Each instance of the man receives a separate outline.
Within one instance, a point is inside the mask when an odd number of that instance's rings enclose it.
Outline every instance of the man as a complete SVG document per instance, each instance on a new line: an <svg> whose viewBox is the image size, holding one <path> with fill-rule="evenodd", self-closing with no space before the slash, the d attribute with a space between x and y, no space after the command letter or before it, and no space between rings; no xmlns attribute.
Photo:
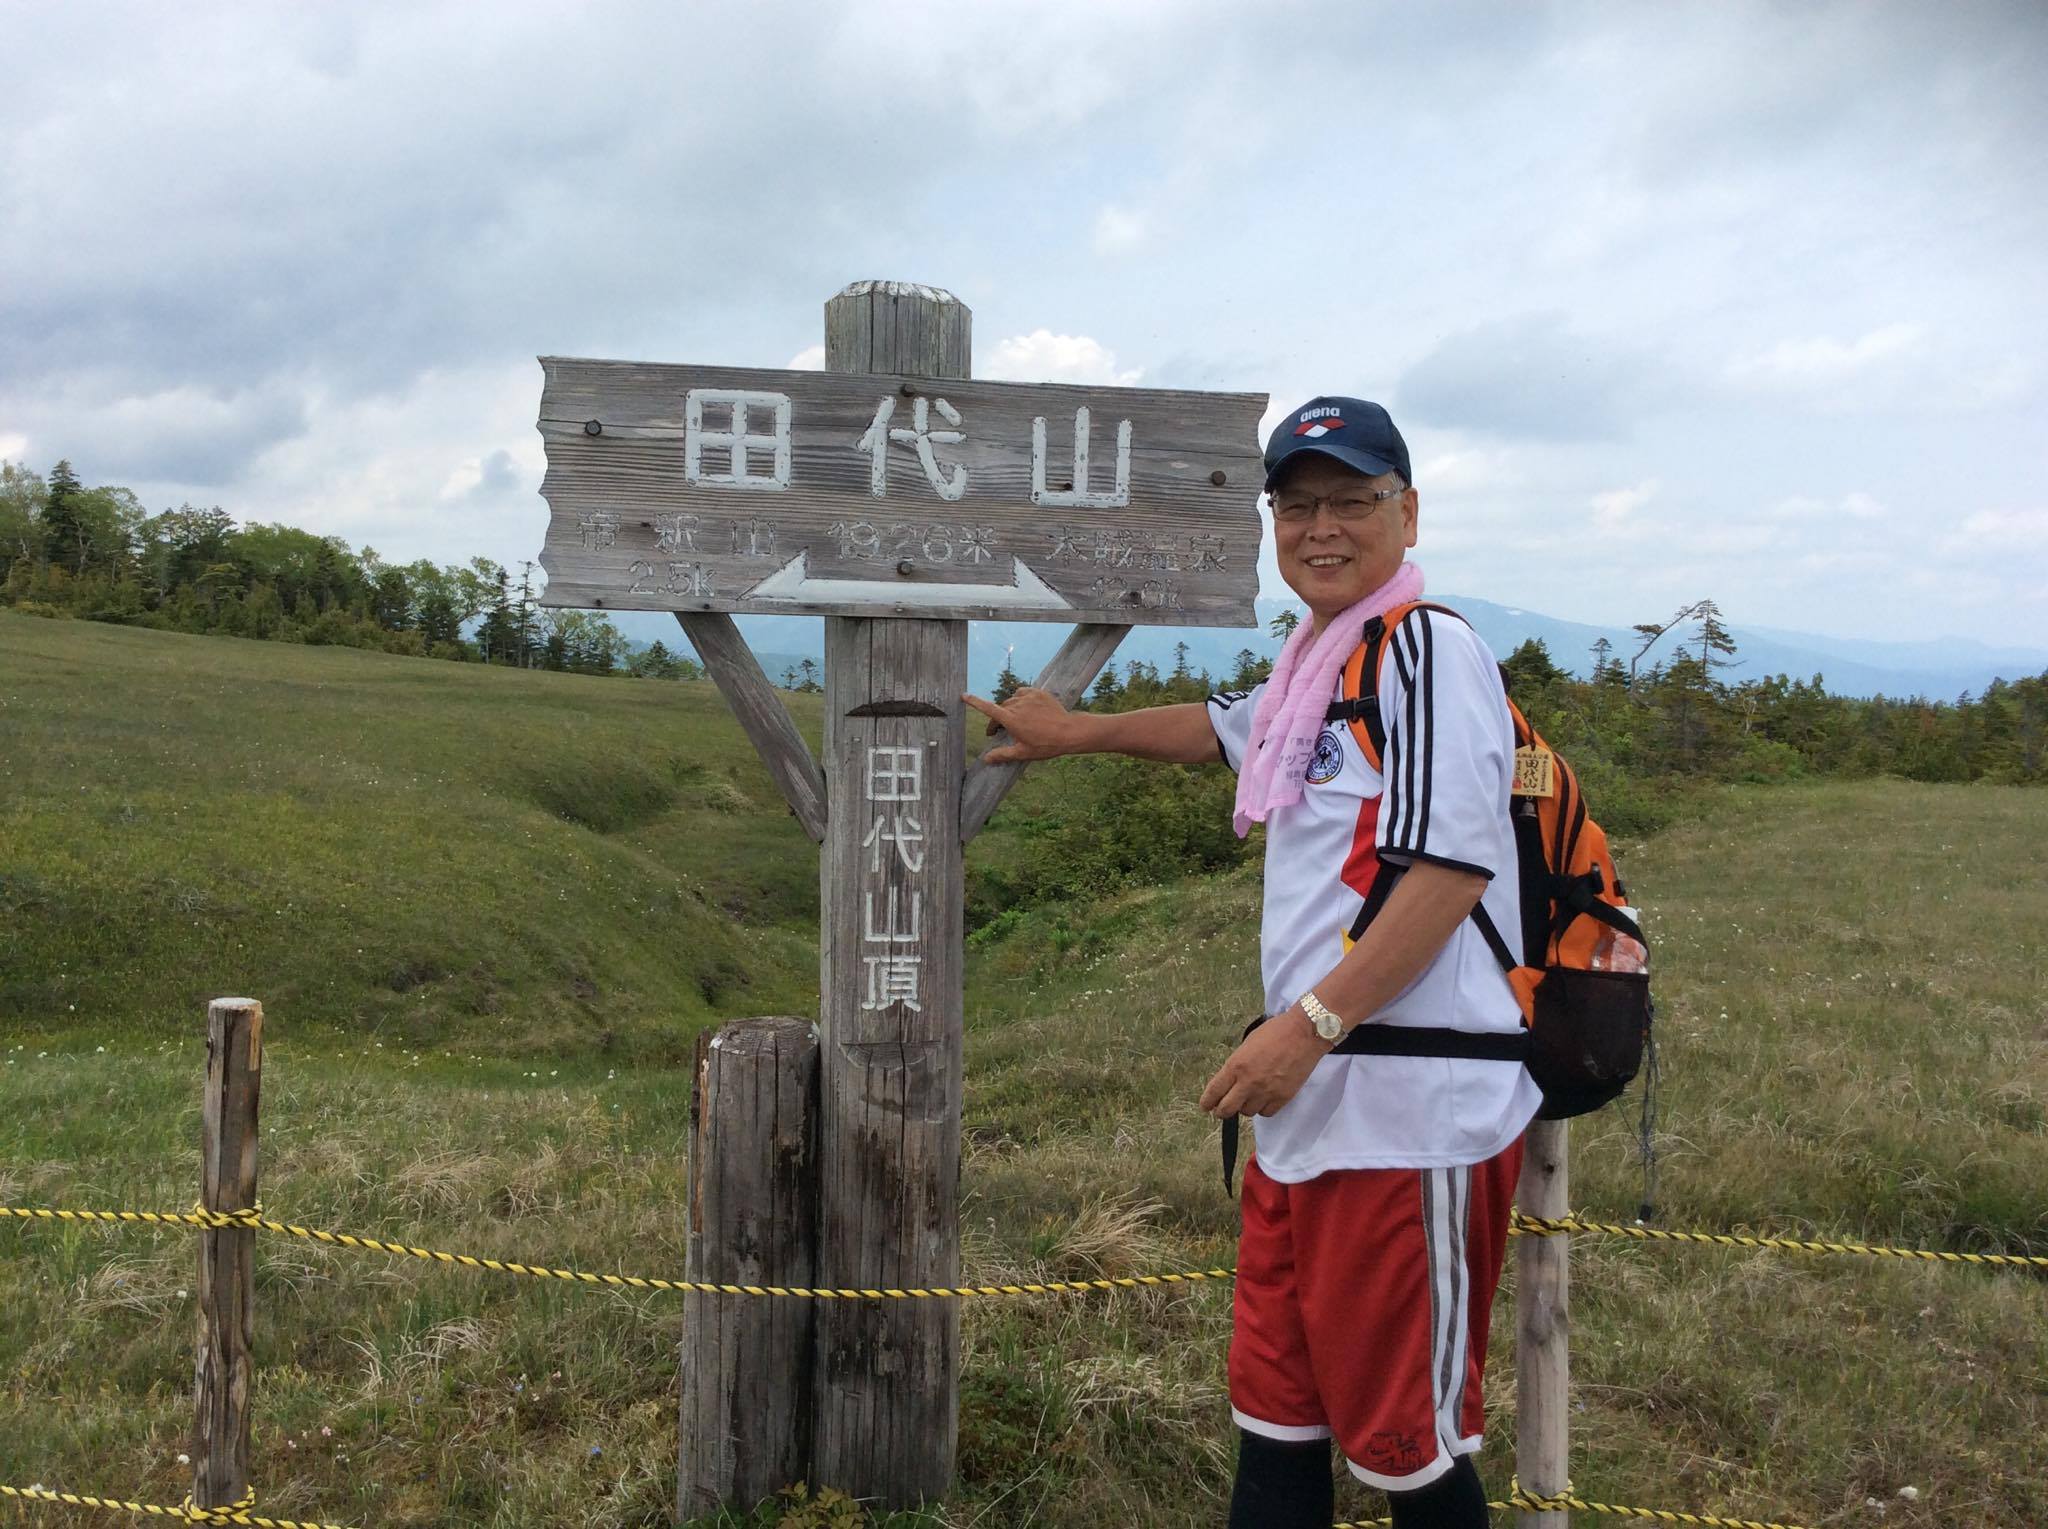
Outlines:
<svg viewBox="0 0 2048 1529"><path fill-rule="evenodd" d="M1404 555L1416 543L1419 503L1405 443L1384 408L1355 398L1320 397L1284 418L1264 455L1280 573L1309 610L1265 686L1192 704L1107 715L1068 712L1047 692L1025 686L1005 706L965 697L1013 740L983 756L989 763L1108 751L1188 764L1221 760L1239 772L1237 828L1267 822L1262 948L1266 1019L1230 1054L1199 1100L1218 1119L1255 1116L1256 1158L1246 1167L1229 1383L1241 1443L1229 1523L1236 1529L1329 1525L1333 1511L1329 1440L1359 1478L1387 1491L1397 1529L1483 1529L1489 1515L1471 1456L1484 1432L1479 1382L1522 1142L1540 1095L1519 1062L1401 1053L1404 1027L1518 1033L1521 1010L1473 917L1477 908L1510 937L1520 929L1515 850L1507 815L1514 754L1512 727L1495 660L1463 621L1417 609L1395 627L1376 690L1387 742L1376 772L1344 724L1323 721L1366 620L1420 594L1420 571Z"/></svg>

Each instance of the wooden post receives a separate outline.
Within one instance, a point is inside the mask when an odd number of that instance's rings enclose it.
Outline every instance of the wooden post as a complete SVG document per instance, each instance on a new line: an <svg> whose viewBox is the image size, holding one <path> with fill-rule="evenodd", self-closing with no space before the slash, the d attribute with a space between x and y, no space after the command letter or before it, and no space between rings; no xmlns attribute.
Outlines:
<svg viewBox="0 0 2048 1529"><path fill-rule="evenodd" d="M958 1192L962 1100L964 887L960 831L967 631L963 620L827 617L824 770L829 813L821 861L820 1278L861 1288L952 1286L959 1275ZM951 1300L829 1302L818 1312L814 1479L897 1509L940 1498L952 1482L957 1433L958 1305ZM947 293L900 284L863 282L847 288L826 306L826 368L934 380L901 388L943 397L941 379L965 378L971 369L970 312Z"/></svg>
<svg viewBox="0 0 2048 1529"><path fill-rule="evenodd" d="M818 1033L806 1019L772 1017L741 1020L699 1038L693 1107L687 1278L714 1283L810 1286L816 1278L816 1108ZM687 1522L729 1505L744 1510L809 1475L815 1300L691 1294L686 1297L682 1363L678 1515Z"/></svg>
<svg viewBox="0 0 2048 1529"><path fill-rule="evenodd" d="M196 1422L192 1447L192 1502L202 1508L232 1506L248 1488L249 1404L252 1379L254 1229L241 1228L203 1229L199 1234L198 1325L195 1376ZM224 997L208 1006L208 1068L202 1115L203 1156L201 1204L209 1211L228 1214L257 1206L257 1149L263 1013L259 1001Z"/></svg>
<svg viewBox="0 0 2048 1529"><path fill-rule="evenodd" d="M1522 1488L1538 1497L1566 1491L1569 1471L1569 1237L1560 1235L1520 1237L1517 1252L1517 1475ZM1568 1122L1536 1120L1528 1127L1517 1204L1528 1215L1553 1219L1569 1215ZM1518 1529L1569 1529L1570 1513L1522 1511L1517 1514Z"/></svg>

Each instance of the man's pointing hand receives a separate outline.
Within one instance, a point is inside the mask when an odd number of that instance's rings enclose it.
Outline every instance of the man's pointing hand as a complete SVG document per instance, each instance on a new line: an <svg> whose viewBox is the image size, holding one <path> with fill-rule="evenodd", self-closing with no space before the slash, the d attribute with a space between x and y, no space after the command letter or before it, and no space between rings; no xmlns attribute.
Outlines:
<svg viewBox="0 0 2048 1529"><path fill-rule="evenodd" d="M992 737L999 729L1008 733L1009 741L986 751L980 758L983 764L1018 763L1053 758L1074 752L1075 718L1055 696L1037 686L1021 686L1006 703L999 704L971 694L962 695L963 702L989 719L985 731Z"/></svg>

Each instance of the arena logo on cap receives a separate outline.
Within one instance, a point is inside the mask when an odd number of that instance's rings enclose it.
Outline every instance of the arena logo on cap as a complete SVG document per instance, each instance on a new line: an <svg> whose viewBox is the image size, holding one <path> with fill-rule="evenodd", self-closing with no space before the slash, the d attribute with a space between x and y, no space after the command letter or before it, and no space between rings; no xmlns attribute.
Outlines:
<svg viewBox="0 0 2048 1529"><path fill-rule="evenodd" d="M1294 433L1298 437L1314 439L1344 427L1339 408L1331 406L1307 410L1300 416Z"/></svg>

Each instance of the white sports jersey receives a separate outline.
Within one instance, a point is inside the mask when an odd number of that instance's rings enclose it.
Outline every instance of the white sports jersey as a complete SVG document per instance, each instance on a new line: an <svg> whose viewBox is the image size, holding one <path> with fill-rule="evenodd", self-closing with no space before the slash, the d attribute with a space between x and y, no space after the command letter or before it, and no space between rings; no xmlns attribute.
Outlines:
<svg viewBox="0 0 2048 1529"><path fill-rule="evenodd" d="M1347 724L1325 725L1299 802L1271 813L1266 825L1262 954L1265 1013L1278 1014L1325 977L1350 948L1349 932L1382 861L1402 866L1420 859L1487 876L1482 905L1517 952L1520 918L1516 851L1507 813L1514 755L1512 723L1495 661L1475 632L1457 618L1419 609L1391 637L1378 694L1386 729L1385 776L1369 767ZM1329 1170L1371 1167L1442 1167L1480 1162L1505 1149L1522 1132L1540 1102L1540 1091L1521 1064L1496 1060L1333 1055L1322 1059L1295 1098L1254 1125L1260 1167L1278 1182L1299 1182ZM1519 1005L1484 937L1468 918L1416 980L1378 1013L1350 1021L1513 1033L1523 1026ZM1240 769L1260 688L1212 696L1207 712L1228 765Z"/></svg>

